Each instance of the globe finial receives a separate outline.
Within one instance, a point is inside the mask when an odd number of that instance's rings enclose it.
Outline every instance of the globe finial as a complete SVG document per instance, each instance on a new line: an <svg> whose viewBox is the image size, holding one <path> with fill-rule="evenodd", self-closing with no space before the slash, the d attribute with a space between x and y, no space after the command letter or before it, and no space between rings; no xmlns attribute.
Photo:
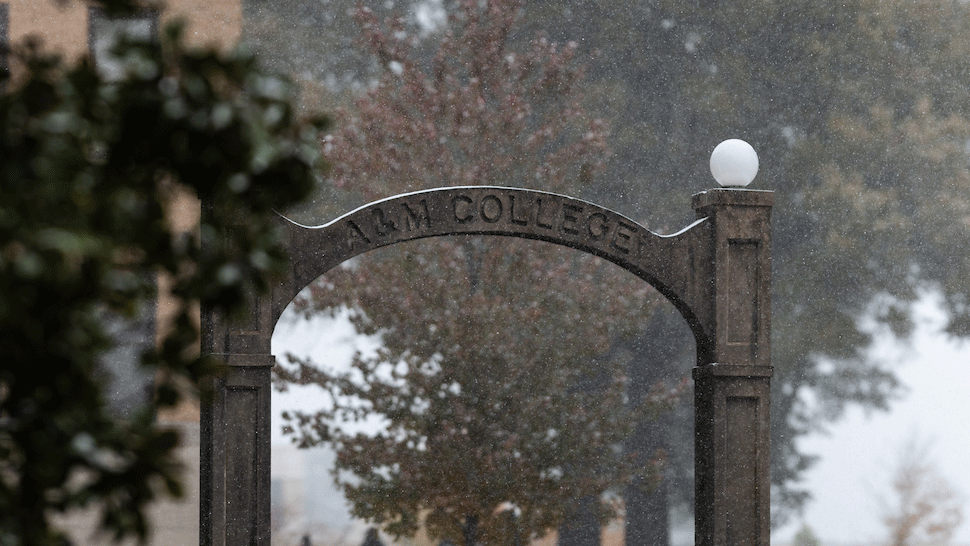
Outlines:
<svg viewBox="0 0 970 546"><path fill-rule="evenodd" d="M759 162L757 154L751 145L741 139L730 139L722 142L713 149L710 161L711 172L716 181L723 187L744 187L751 183L758 172Z"/></svg>

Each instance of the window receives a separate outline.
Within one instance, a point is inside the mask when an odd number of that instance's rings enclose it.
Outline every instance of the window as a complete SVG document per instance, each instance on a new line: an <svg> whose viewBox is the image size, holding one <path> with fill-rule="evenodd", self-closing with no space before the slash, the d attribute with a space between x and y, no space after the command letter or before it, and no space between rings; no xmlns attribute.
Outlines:
<svg viewBox="0 0 970 546"><path fill-rule="evenodd" d="M107 378L105 395L109 406L116 415L129 416L151 398L153 390L153 376L140 365L140 355L155 345L157 301L150 301L132 319L105 312L103 319L107 330L115 342L115 346L103 356L102 365ZM104 78L111 81L121 79L125 72L124 60L114 54L114 49L123 37L151 40L157 36L158 26L157 13L149 11L126 17L109 17L101 8L88 8L88 40L89 52L95 66Z"/></svg>
<svg viewBox="0 0 970 546"><path fill-rule="evenodd" d="M136 38L151 40L158 36L158 17L156 12L149 11L126 17L110 17L100 8L89 8L88 15L88 40L90 56L103 77L110 80L119 80L124 74L123 60L113 54L113 49L123 37Z"/></svg>

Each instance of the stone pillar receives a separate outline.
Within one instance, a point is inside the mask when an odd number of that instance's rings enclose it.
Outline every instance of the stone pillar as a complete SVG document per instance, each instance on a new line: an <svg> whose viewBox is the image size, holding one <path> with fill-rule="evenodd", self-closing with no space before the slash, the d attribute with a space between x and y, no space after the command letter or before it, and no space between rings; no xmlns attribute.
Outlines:
<svg viewBox="0 0 970 546"><path fill-rule="evenodd" d="M250 304L251 315L246 319L227 323L210 310L203 311L203 351L223 360L226 366L223 375L212 380L211 396L203 395L200 414L200 546L270 546L271 530L271 371L276 359L270 353L270 339L275 322L270 303L271 297L253 298Z"/></svg>
<svg viewBox="0 0 970 546"><path fill-rule="evenodd" d="M769 402L771 369L770 360L770 286L771 279L770 216L773 192L732 189L718 189L694 195L693 205L698 217L709 219L708 242L698 240L694 256L701 256L704 263L695 263L695 290L708 293L702 315L708 318L706 328L709 334L705 350L698 350L698 364L693 371L695 385L695 544L699 546L768 546L770 530L770 423Z"/></svg>
<svg viewBox="0 0 970 546"><path fill-rule="evenodd" d="M200 546L270 545L270 463L271 457L270 428L270 371L276 359L270 355L250 355L230 354L225 356L227 367L225 376L215 380L211 400L203 402L200 420Z"/></svg>

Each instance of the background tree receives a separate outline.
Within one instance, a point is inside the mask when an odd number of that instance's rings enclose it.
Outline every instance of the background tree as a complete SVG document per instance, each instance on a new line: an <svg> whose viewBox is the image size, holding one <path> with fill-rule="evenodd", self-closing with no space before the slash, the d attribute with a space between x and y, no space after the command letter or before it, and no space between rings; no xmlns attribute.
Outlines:
<svg viewBox="0 0 970 546"><path fill-rule="evenodd" d="M927 286L943 292L954 336L970 333L967 302L968 236L968 97L964 83L970 74L970 5L958 2L887 0L748 2L538 0L524 5L524 23L510 39L527 41L540 29L556 42L577 41L581 56L594 51L584 85L584 108L610 122L612 157L594 183L581 189L584 197L621 211L654 229L679 228L690 220L689 195L711 186L705 163L712 147L728 136L746 138L759 152L763 165L756 184L776 190L774 217L774 264L772 443L773 515L777 524L796 512L808 497L797 481L814 459L797 448L796 439L838 419L849 403L883 410L899 392L891 368L867 355L872 338L863 318L875 318L903 338L909 332L909 306ZM629 376L650 386L659 379L682 376L693 363L689 349L670 351L683 356L675 360L651 358L652 339L690 340L679 321L659 321L628 349L638 359ZM689 407L682 419L640 438L640 447L660 440L669 450L670 502L691 506L692 443L677 438L691 426ZM648 498L657 515L639 526L657 529L670 510ZM327 50L325 41L307 43L307 58ZM332 0L324 9L343 10L348 6ZM458 3L445 0L443 9L453 11ZM666 533L653 543L670 542Z"/></svg>
<svg viewBox="0 0 970 546"><path fill-rule="evenodd" d="M773 403L773 519L781 522L808 497L795 480L811 463L811 457L798 451L793 440L839 417L848 403L884 409L897 391L892 371L866 354L872 338L859 319L872 316L903 337L909 330L909 305L924 286L939 286L947 295L952 312L951 331L958 333L964 320L965 267L967 175L967 94L954 83L967 75L967 29L970 19L966 4L885 0L859 0L852 2L746 2L734 4L672 1L639 3L595 1L530 2L525 16L532 27L546 29L554 39L581 40L585 47L601 51L590 68L591 95L601 99L587 107L615 123L611 144L617 153L604 178L617 186L599 186L598 202L631 201L646 225L681 225L670 213L688 210L657 195L681 199L709 184L704 162L691 160L728 136L740 136L754 144L762 159L761 182L776 190L774 216ZM647 370L639 376L655 381L665 368L645 359ZM670 462L691 460L679 455L674 442ZM670 329L651 332L653 336L672 338ZM802 395L809 392L815 403L809 406Z"/></svg>
<svg viewBox="0 0 970 546"><path fill-rule="evenodd" d="M127 42L118 47L127 74L118 81L104 82L87 58L69 67L28 41L13 52L14 64L23 69L0 98L0 189L0 337L7 361L0 369L0 543L12 545L64 545L66 537L50 523L54 517L83 507L99 507L102 529L113 538L145 539L149 531L145 505L162 494L182 494L178 465L173 450L179 438L155 424L154 412L197 394L217 367L198 352L197 308L200 303L230 317L245 308L245 295L261 290L285 265L281 242L270 216L308 194L317 179L319 121L298 123L289 102L287 81L258 71L251 55L183 49L177 24L156 43ZM171 329L161 332L158 347L141 356L142 365L157 378L154 398L123 420L107 408L100 361L113 342L106 329L105 312L133 318L156 294L155 274L168 275L177 312ZM166 220L176 195L189 191L211 204L199 230L211 242L202 254L197 236L176 237ZM110 14L128 13L139 6L126 0L100 1Z"/></svg>
<svg viewBox="0 0 970 546"><path fill-rule="evenodd" d="M882 520L886 527L888 537L886 543L890 546L920 546L925 545L944 546L950 543L953 535L963 520L963 505L965 501L940 473L930 459L929 444L922 443L914 435L902 447L891 477L891 491L887 498L880 498L883 508Z"/></svg>
<svg viewBox="0 0 970 546"><path fill-rule="evenodd" d="M821 542L811 527L803 523L798 532L794 535L792 540L793 546L821 546Z"/></svg>
<svg viewBox="0 0 970 546"><path fill-rule="evenodd" d="M301 303L304 313L348 311L359 334L380 336L382 348L373 356L356 356L351 373L330 372L301 361L296 371L278 370L279 380L320 385L331 394L332 408L290 416L301 445L330 442L338 452L335 473L357 516L370 519L396 535L413 535L422 525L429 536L471 546L477 542L506 543L543 536L576 510L574 498L600 498L642 472L642 487L652 487L660 459L639 465L618 448L636 421L650 417L668 405L677 391L661 386L627 405L623 354L609 351L615 340L627 337L649 316L658 298L644 283L598 259L547 244L504 239L466 238L393 248L327 275ZM588 117L579 105L582 73L574 59L576 44L558 46L539 36L526 48L512 48L509 40L521 3L509 0L469 1L461 3L431 60L416 54L414 34L406 32L402 19L392 19L383 29L369 9L356 12L367 42L385 72L376 86L340 117L339 130L327 139L325 153L332 165L333 182L371 199L424 188L468 184L518 185L572 194L593 182L606 157L603 124ZM341 421L376 417L387 425L383 431L367 435L339 426ZM602 520L612 514L612 503L597 503L592 510ZM515 512L514 525L509 523L508 505Z"/></svg>

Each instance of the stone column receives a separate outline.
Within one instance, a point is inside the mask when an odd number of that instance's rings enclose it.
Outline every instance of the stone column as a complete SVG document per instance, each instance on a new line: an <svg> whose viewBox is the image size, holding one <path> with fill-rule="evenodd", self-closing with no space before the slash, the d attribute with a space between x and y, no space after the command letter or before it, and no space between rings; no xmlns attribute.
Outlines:
<svg viewBox="0 0 970 546"><path fill-rule="evenodd" d="M699 546L765 546L769 544L770 522L770 422L769 403L771 369L770 352L770 284L771 280L770 219L773 192L733 189L717 189L694 195L693 205L698 217L708 219L707 241L698 240L694 255L704 263L694 262L695 291L709 294L701 314L707 318L706 329L709 335L705 350L698 349L698 364L693 371L695 386L695 544Z"/></svg>
<svg viewBox="0 0 970 546"><path fill-rule="evenodd" d="M225 377L215 380L212 399L203 403L200 421L200 546L270 545L270 465L271 455L270 432L270 371L275 361L272 355L226 355L227 371Z"/></svg>
<svg viewBox="0 0 970 546"><path fill-rule="evenodd" d="M221 359L226 365L224 375L213 379L211 397L202 399L200 418L200 546L270 546L271 482L270 468L271 454L271 371L276 359L270 353L270 341L274 323L269 297L253 298L250 306L251 314L248 319L227 324L210 311L203 312L203 351Z"/></svg>

